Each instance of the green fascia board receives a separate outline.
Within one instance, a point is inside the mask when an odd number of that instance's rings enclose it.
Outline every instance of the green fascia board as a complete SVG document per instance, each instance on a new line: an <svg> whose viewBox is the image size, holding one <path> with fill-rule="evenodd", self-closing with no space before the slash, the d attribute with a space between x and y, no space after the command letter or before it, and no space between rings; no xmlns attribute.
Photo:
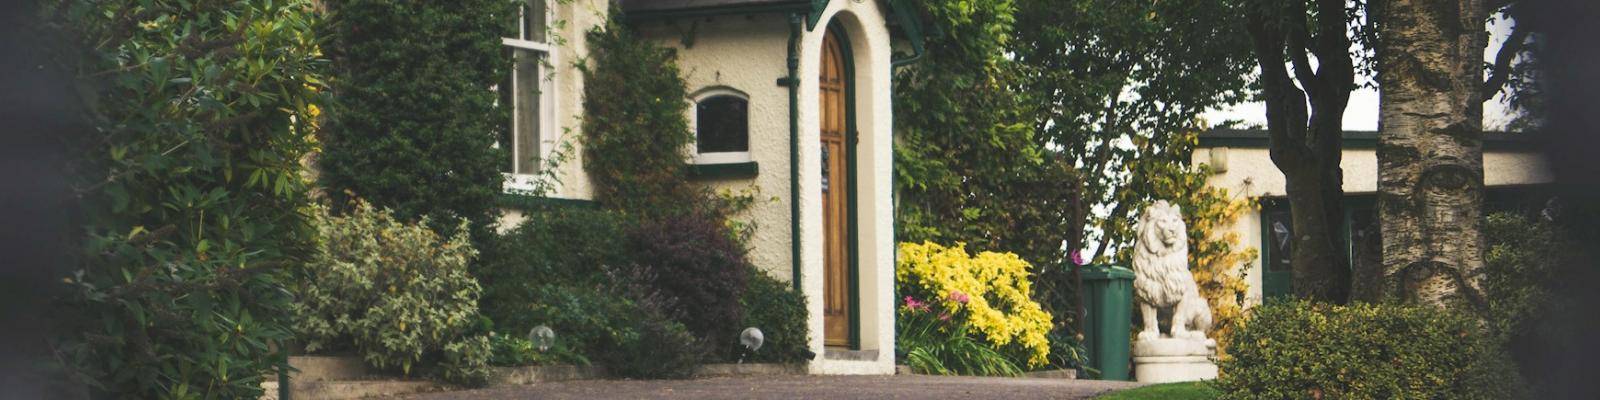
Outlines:
<svg viewBox="0 0 1600 400"><path fill-rule="evenodd" d="M1134 272L1127 268L1111 265L1085 265L1080 272L1082 280L1091 280L1134 279Z"/></svg>
<svg viewBox="0 0 1600 400"><path fill-rule="evenodd" d="M523 193L508 192L499 194L496 199L496 204L501 207L527 211L552 208L568 207L594 209L599 207L599 203L591 200L556 198Z"/></svg>
<svg viewBox="0 0 1600 400"><path fill-rule="evenodd" d="M623 14L623 21L630 23L663 20L708 17L730 15L742 15L776 13L790 13L803 12L818 13L812 10L812 5L802 2L792 2L788 3L745 5L716 6L665 10L637 11Z"/></svg>
<svg viewBox="0 0 1600 400"><path fill-rule="evenodd" d="M807 25L807 31L814 31L821 18L822 14L826 9L830 0L811 0L811 7Z"/></svg>
<svg viewBox="0 0 1600 400"><path fill-rule="evenodd" d="M900 28L906 36L912 46L914 53L918 55L912 58L919 57L925 50L925 36L923 32L922 20L909 0L889 0L890 13L889 20L898 22Z"/></svg>
<svg viewBox="0 0 1600 400"><path fill-rule="evenodd" d="M757 162L708 164L688 164L688 171L690 179L702 180L747 179L759 175L759 166Z"/></svg>

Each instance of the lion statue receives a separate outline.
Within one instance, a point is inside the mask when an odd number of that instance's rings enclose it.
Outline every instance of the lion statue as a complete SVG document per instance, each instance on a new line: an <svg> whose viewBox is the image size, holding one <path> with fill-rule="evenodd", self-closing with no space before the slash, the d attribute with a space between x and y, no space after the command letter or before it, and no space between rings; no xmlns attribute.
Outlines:
<svg viewBox="0 0 1600 400"><path fill-rule="evenodd" d="M1140 308L1144 327L1137 337L1142 340L1161 338L1157 312L1171 311L1171 338L1204 339L1212 323L1212 315L1206 300L1200 296L1198 286L1188 267L1187 231L1179 207L1162 200L1150 205L1141 216L1136 226L1137 234L1133 258L1135 299Z"/></svg>

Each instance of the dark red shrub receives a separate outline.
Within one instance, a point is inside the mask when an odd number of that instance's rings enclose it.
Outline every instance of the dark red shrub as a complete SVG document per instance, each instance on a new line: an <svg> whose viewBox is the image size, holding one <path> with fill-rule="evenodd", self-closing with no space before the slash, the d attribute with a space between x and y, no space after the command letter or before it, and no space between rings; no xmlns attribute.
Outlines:
<svg viewBox="0 0 1600 400"><path fill-rule="evenodd" d="M690 332L715 348L733 341L732 335L743 316L739 300L747 285L746 271L751 267L746 260L744 248L721 223L725 218L702 212L692 212L679 216L671 216L641 223L628 232L635 267L654 279L654 287L670 299L671 307L677 308L669 313L678 316Z"/></svg>

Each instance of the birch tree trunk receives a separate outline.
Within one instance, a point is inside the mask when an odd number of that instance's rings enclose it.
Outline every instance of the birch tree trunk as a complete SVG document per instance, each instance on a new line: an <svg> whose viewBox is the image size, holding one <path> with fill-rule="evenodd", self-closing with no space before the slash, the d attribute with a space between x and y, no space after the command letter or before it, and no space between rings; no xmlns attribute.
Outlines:
<svg viewBox="0 0 1600 400"><path fill-rule="evenodd" d="M1482 0L1389 0L1375 16L1379 24L1378 64L1380 93L1379 200L1385 285L1392 295L1405 300L1444 306L1460 301L1477 310L1484 305L1474 273L1483 266L1483 240L1481 236L1483 191L1482 116L1483 53L1488 39L1484 28L1487 11Z"/></svg>

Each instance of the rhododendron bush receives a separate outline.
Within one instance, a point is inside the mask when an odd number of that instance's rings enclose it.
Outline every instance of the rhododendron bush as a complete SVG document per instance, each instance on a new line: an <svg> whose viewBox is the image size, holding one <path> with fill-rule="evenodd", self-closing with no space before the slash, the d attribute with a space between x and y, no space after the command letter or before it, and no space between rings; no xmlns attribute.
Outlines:
<svg viewBox="0 0 1600 400"><path fill-rule="evenodd" d="M975 255L969 254L961 242L949 248L929 242L900 244L896 273L896 286L904 302L897 312L904 343L913 346L926 340L905 335L934 334L967 336L1012 359L1018 364L1035 367L1047 364L1050 348L1047 334L1052 324L1052 316L1033 300L1031 283L1032 265L1011 253L981 252ZM932 321L933 329L909 329L917 321Z"/></svg>

